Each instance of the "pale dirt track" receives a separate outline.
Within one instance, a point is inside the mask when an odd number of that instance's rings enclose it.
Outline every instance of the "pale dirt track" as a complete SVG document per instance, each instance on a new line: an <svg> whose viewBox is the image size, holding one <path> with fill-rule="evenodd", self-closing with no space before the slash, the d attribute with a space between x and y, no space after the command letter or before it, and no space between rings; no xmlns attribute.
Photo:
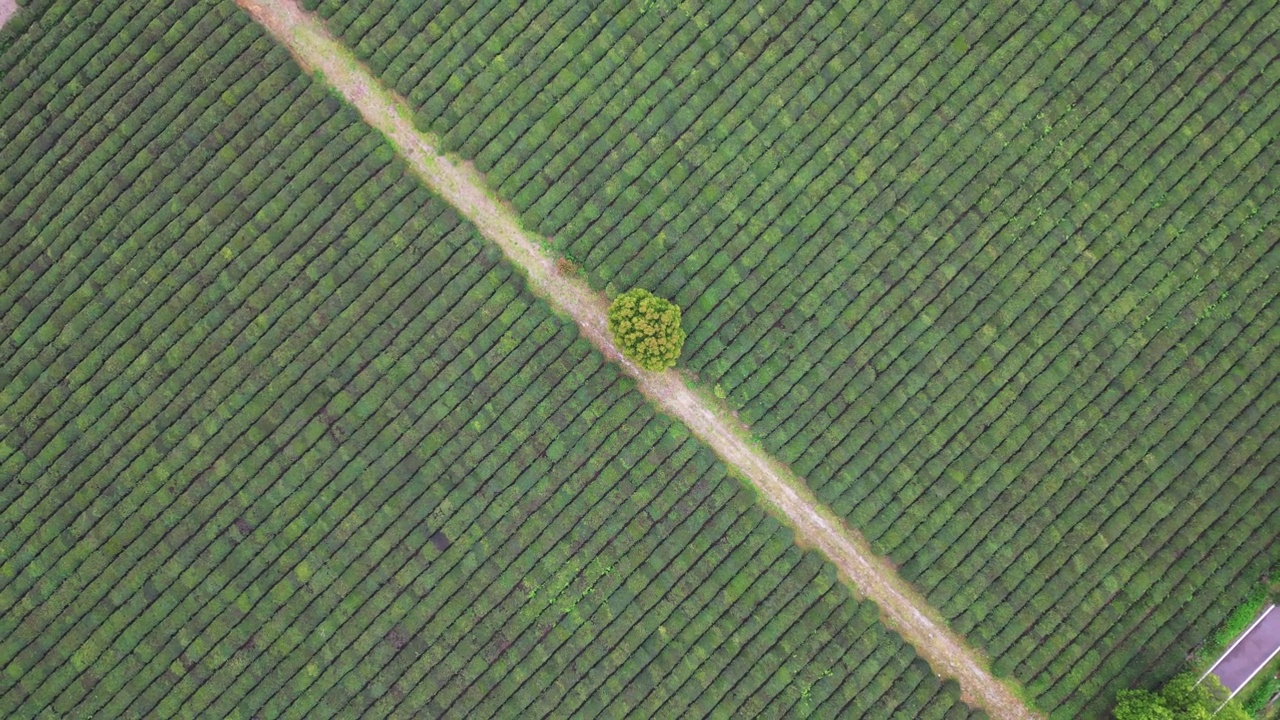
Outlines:
<svg viewBox="0 0 1280 720"><path fill-rule="evenodd" d="M799 544L822 551L856 592L879 605L887 624L901 634L940 676L958 679L965 700L996 718L1038 717L1003 683L987 672L977 653L937 617L924 598L899 577L888 561L874 554L865 540L813 497L801 479L749 442L747 434L731 421L731 413L694 393L679 374L643 372L620 356L606 329L607 300L577 277L560 274L537 238L521 229L516 212L490 195L483 177L471 164L446 158L436 149L433 137L415 130L407 103L382 85L342 44L331 37L320 20L301 10L293 0L238 0L241 6L293 52L305 69L322 74L325 82L355 106L369 124L380 131L428 186L473 222L484 236L499 245L512 261L525 270L532 290L575 319L585 336L636 379L642 392L664 411L677 418L757 489L761 497L794 529Z"/></svg>
<svg viewBox="0 0 1280 720"><path fill-rule="evenodd" d="M0 0L0 28L18 11L17 0Z"/></svg>

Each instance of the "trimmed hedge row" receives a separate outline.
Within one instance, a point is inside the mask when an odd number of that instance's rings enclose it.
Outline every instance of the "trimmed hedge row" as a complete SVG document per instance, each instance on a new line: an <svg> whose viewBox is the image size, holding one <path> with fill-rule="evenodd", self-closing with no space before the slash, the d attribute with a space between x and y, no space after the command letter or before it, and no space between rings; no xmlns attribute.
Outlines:
<svg viewBox="0 0 1280 720"><path fill-rule="evenodd" d="M530 293L496 248L404 173L382 140L314 82L230 2L43 0L0 55L0 326L6 345L0 364L0 575L0 704L12 717L269 717L756 716L979 717L879 620L875 606L852 599L829 566L805 551L684 428L654 413L625 377Z"/></svg>
<svg viewBox="0 0 1280 720"><path fill-rule="evenodd" d="M476 163L537 229L603 288L645 287L686 309L685 366L722 389L765 444L900 565L960 631L994 655L997 671L1018 676L1043 708L1063 717L1102 716L1116 690L1184 655L1278 553L1276 398L1276 139L1275 34L1280 14L1272 3L1038 3L774 2L428 3L417 0L306 0L341 37L415 107L418 124Z"/></svg>

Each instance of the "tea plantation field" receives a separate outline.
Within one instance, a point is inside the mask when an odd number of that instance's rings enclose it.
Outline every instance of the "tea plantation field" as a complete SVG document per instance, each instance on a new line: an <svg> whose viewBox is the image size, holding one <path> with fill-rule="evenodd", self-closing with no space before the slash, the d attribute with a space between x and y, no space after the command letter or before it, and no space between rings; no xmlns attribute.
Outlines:
<svg viewBox="0 0 1280 720"><path fill-rule="evenodd" d="M328 717L979 717L879 620L876 606L854 600L827 564L800 550L739 482L682 427L655 413L624 378L528 289L498 251L406 174L382 139L296 67L285 52L228 0L37 0L0 32L0 611L0 716L25 718Z"/></svg>
<svg viewBox="0 0 1280 720"><path fill-rule="evenodd" d="M604 289L643 286L685 307L685 368L727 396L769 448L896 562L952 622L1057 718L1100 717L1118 689L1167 677L1280 555L1280 372L1278 180L1280 10L1270 0L1081 2L734 1L470 2L466 0L304 0L412 105L419 123L476 163L534 227Z"/></svg>

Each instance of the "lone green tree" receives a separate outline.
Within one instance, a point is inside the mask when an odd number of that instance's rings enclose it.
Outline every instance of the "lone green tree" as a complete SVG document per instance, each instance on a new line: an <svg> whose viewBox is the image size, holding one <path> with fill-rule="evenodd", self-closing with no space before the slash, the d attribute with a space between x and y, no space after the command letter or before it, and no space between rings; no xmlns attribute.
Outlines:
<svg viewBox="0 0 1280 720"><path fill-rule="evenodd" d="M618 346L626 357L647 370L660 372L674 366L682 350L685 334L681 326L681 311L678 306L641 288L634 288L616 297L608 309L608 328Z"/></svg>

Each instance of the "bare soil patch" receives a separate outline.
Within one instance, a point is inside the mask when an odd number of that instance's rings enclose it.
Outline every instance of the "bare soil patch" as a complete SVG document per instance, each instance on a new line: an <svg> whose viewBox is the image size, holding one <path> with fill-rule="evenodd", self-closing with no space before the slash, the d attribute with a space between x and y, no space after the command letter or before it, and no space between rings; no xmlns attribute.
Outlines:
<svg viewBox="0 0 1280 720"><path fill-rule="evenodd" d="M17 4L17 0L0 0L0 28L16 13L19 8Z"/></svg>

